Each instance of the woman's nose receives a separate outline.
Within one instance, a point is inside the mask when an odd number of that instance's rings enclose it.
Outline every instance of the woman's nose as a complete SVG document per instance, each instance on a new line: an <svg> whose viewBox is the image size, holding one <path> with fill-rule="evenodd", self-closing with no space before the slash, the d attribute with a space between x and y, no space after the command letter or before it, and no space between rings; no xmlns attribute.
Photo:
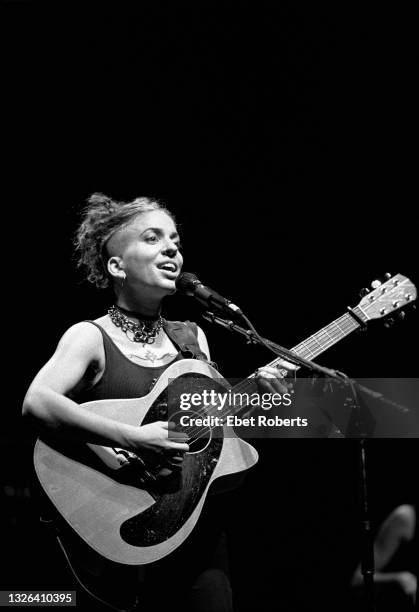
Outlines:
<svg viewBox="0 0 419 612"><path fill-rule="evenodd" d="M175 256L179 250L177 244L171 241L168 241L164 247L163 252L163 253L168 255L169 256Z"/></svg>

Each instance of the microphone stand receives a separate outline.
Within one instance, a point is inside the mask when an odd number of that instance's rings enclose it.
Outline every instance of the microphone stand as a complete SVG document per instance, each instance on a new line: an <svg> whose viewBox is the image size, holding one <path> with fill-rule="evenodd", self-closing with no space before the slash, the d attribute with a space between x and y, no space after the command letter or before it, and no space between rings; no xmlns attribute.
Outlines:
<svg viewBox="0 0 419 612"><path fill-rule="evenodd" d="M361 570L363 576L365 593L365 612L376 612L374 576L375 569L374 562L374 550L368 498L366 460L366 451L365 444L368 433L362 418L362 407L358 400L357 388L372 396L377 398L377 393L357 383L341 372L321 366L312 361L305 359L291 351L268 339L262 337L256 332L250 329L246 329L231 320L226 320L209 311L202 313L204 319L245 336L248 344L259 344L265 346L275 354L296 365L307 368L314 373L332 378L344 383L350 387L351 392L352 414L357 415L353 424L359 438L358 451L358 463L360 498L361 532L362 539ZM406 411L405 407L397 405L397 407ZM385 397L378 399L385 401ZM252 324L247 320L249 327Z"/></svg>

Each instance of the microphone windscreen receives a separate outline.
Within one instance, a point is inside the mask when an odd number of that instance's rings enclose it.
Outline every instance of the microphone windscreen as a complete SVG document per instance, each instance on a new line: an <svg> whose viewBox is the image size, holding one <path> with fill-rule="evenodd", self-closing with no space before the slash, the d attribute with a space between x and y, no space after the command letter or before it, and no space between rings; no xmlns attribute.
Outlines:
<svg viewBox="0 0 419 612"><path fill-rule="evenodd" d="M176 281L176 285L179 292L188 294L193 290L196 285L200 283L199 279L197 278L195 274L186 272L182 272L179 276Z"/></svg>

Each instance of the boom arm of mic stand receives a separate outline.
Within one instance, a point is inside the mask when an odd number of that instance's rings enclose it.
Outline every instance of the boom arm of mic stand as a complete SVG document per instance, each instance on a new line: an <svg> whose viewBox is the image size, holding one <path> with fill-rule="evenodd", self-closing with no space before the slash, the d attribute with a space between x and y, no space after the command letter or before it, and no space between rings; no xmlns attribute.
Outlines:
<svg viewBox="0 0 419 612"><path fill-rule="evenodd" d="M341 380L346 377L339 372L319 365L312 361L305 359L274 342L263 337L263 342L267 344L275 354L300 367L305 367L312 371L325 376ZM231 331L235 331L247 337L250 343L263 344L253 332L238 325L231 320L227 320L220 317L209 311L205 311L202 315L206 320L212 323L216 323L225 328Z"/></svg>

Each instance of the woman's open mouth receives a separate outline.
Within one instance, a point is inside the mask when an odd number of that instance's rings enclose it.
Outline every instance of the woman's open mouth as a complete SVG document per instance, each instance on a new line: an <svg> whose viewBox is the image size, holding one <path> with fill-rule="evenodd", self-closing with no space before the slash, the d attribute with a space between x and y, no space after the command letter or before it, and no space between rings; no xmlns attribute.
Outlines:
<svg viewBox="0 0 419 612"><path fill-rule="evenodd" d="M178 265L173 262L166 262L162 264L157 265L158 269L164 272L169 276L174 278L177 277L178 273Z"/></svg>

